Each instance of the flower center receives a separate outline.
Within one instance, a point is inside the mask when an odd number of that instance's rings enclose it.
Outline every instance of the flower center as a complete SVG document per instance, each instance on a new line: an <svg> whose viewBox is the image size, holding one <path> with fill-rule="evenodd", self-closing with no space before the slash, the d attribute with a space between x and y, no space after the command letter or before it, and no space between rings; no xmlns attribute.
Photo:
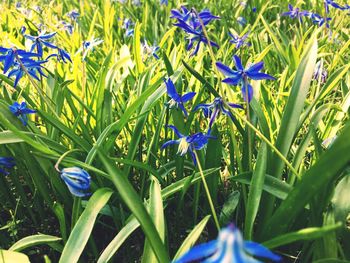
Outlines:
<svg viewBox="0 0 350 263"><path fill-rule="evenodd" d="M169 107L171 108L177 105L177 102L173 99L172 99L167 103L169 103Z"/></svg>
<svg viewBox="0 0 350 263"><path fill-rule="evenodd" d="M180 141L177 153L181 155L181 156L187 153L188 149L190 145L186 140L186 137L184 137L180 139Z"/></svg>

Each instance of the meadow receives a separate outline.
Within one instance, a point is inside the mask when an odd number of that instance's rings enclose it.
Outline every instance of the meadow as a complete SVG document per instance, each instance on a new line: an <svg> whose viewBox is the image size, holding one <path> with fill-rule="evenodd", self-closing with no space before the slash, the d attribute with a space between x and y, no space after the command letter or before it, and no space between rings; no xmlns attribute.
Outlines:
<svg viewBox="0 0 350 263"><path fill-rule="evenodd" d="M181 263L191 262L220 263L292 262L301 263L347 263L350 259L350 4L341 0L279 1L275 0L217 1L134 0L26 1L16 2L9 0L0 2L0 263L56 262Z"/></svg>

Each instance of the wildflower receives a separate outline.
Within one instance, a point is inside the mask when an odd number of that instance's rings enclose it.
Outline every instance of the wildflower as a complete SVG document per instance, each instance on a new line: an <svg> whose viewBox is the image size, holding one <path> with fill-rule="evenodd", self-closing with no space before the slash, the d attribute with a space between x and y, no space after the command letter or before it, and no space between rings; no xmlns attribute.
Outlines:
<svg viewBox="0 0 350 263"><path fill-rule="evenodd" d="M178 259L173 262L174 263L200 262L208 262L217 263L221 262L230 263L243 262L248 263L257 263L261 262L252 257L264 258L276 262L280 261L281 257L273 253L268 249L258 243L250 241L244 241L242 235L239 230L232 225L229 226L220 230L218 238L207 243L201 244L194 247L187 252Z"/></svg>
<svg viewBox="0 0 350 263"><path fill-rule="evenodd" d="M332 19L328 17L325 18L315 13L312 13L309 15L312 20L313 23L318 25L320 27L324 24L326 24L327 29L328 28L330 27L328 21L329 21Z"/></svg>
<svg viewBox="0 0 350 263"><path fill-rule="evenodd" d="M104 41L97 38L95 40L93 37L88 41L84 41L82 47L76 52L78 53L83 52L83 56L82 57L84 61L89 52L92 52L96 46L101 44Z"/></svg>
<svg viewBox="0 0 350 263"><path fill-rule="evenodd" d="M238 108L242 109L244 108L240 105L232 103L225 103L221 97L216 97L213 102L209 104L200 104L196 106L193 110L193 111L197 111L198 109L202 109L205 117L210 119L209 123L208 134L210 134L211 129L214 122L217 117L219 116L220 112L228 116L233 120L234 118L233 114L225 107L228 106L232 108Z"/></svg>
<svg viewBox="0 0 350 263"><path fill-rule="evenodd" d="M25 25L24 27L23 25L20 29L20 33L23 35L25 33L26 29Z"/></svg>
<svg viewBox="0 0 350 263"><path fill-rule="evenodd" d="M168 4L168 0L160 0L160 4L162 5L166 5L167 6Z"/></svg>
<svg viewBox="0 0 350 263"><path fill-rule="evenodd" d="M295 8L290 4L288 5L289 11L287 12L285 12L280 15L285 16L289 16L291 18L298 18L301 23L302 21L302 17L307 16L310 14L308 11L300 11L300 9L299 8Z"/></svg>
<svg viewBox="0 0 350 263"><path fill-rule="evenodd" d="M91 178L87 171L78 167L71 167L69 168L65 168L60 171L61 175L61 177L64 181L72 195L79 197L83 197L88 196L91 194L87 192L89 190L91 182Z"/></svg>
<svg viewBox="0 0 350 263"><path fill-rule="evenodd" d="M10 173L5 169L10 169L14 167L15 166L15 162L13 158L11 157L0 157L0 173L5 174L3 175L7 175Z"/></svg>
<svg viewBox="0 0 350 263"><path fill-rule="evenodd" d="M143 53L149 55L151 54L152 56L158 60L159 60L159 56L157 54L158 50L160 49L159 46L153 45L154 46L149 46L146 40L142 43L142 45Z"/></svg>
<svg viewBox="0 0 350 263"><path fill-rule="evenodd" d="M220 62L216 63L217 68L226 76L229 78L224 79L223 82L232 85L241 85L241 89L244 100L250 102L253 96L253 90L252 86L248 82L248 78L255 80L261 80L266 79L271 80L275 80L275 78L265 73L260 72L263 68L264 64L263 62L259 62L248 67L248 69L244 69L239 57L235 55L233 58L235 62L235 64L237 71L233 70Z"/></svg>
<svg viewBox="0 0 350 263"><path fill-rule="evenodd" d="M18 49L14 47L12 48L8 48L0 47L0 53L5 53L5 55L0 55L0 61L3 61L4 63L4 68L3 72L4 74L13 66L14 66L17 60L20 59L20 60L27 59L34 57L38 57L38 54L25 51L25 50Z"/></svg>
<svg viewBox="0 0 350 263"><path fill-rule="evenodd" d="M33 52L36 47L36 49L38 54L41 58L43 55L43 45L49 48L55 49L58 47L56 46L50 42L46 41L48 40L52 38L52 37L56 35L56 32L45 34L45 31L43 31L37 36L26 35L24 36L33 42L33 43L30 49L30 52Z"/></svg>
<svg viewBox="0 0 350 263"><path fill-rule="evenodd" d="M71 20L76 21L80 15L78 11L75 9L71 11L66 14L66 16L70 18Z"/></svg>
<svg viewBox="0 0 350 263"><path fill-rule="evenodd" d="M248 23L247 22L245 18L240 16L240 17L237 18L237 22L242 26L244 26Z"/></svg>
<svg viewBox="0 0 350 263"><path fill-rule="evenodd" d="M62 21L60 22L62 27L61 29L63 28L67 33L71 35L73 32L74 26L71 24L66 22L66 21Z"/></svg>
<svg viewBox="0 0 350 263"><path fill-rule="evenodd" d="M39 74L39 76L47 77L42 70L44 68L42 64L47 62L47 60L39 61L35 61L31 59L22 58L20 63L15 61L13 69L7 75L10 79L12 76L16 76L14 83L14 85L15 89L19 81L25 74L27 72L30 76L38 81L40 81L40 79L37 74Z"/></svg>
<svg viewBox="0 0 350 263"><path fill-rule="evenodd" d="M325 83L328 76L328 74L327 70L323 68L323 65L321 65L321 61L318 61L316 64L313 76L313 79L317 81L320 79L321 81L321 83Z"/></svg>
<svg viewBox="0 0 350 263"><path fill-rule="evenodd" d="M184 94L186 95L180 96L177 92L174 84L170 78L167 79L169 80L164 80L164 81L166 85L168 95L171 99L168 103L168 104L170 108L175 107L179 107L187 118L188 114L183 104L184 103L188 102L190 100L194 97L196 93L195 92L191 92Z"/></svg>
<svg viewBox="0 0 350 263"><path fill-rule="evenodd" d="M332 0L324 0L324 5L327 15L329 12L329 6L331 6L337 9L344 10L345 8L336 3Z"/></svg>
<svg viewBox="0 0 350 263"><path fill-rule="evenodd" d="M188 151L190 153L193 160L194 165L198 164L197 163L196 157L194 151L195 150L199 150L203 149L208 142L208 139L215 139L215 137L200 132L192 135L186 136L180 133L176 127L172 125L167 126L172 129L179 139L175 140L171 140L163 144L161 148L162 150L170 145L176 144L180 145L178 147L177 155L178 154L181 156L185 155Z"/></svg>
<svg viewBox="0 0 350 263"><path fill-rule="evenodd" d="M14 102L13 105L9 106L9 110L17 117L20 119L24 126L26 126L28 122L28 114L36 113L36 111L28 108L26 102L22 102L20 105L18 102Z"/></svg>
<svg viewBox="0 0 350 263"><path fill-rule="evenodd" d="M63 61L63 63L66 63L68 61L72 63L71 57L70 56L68 52L60 48L57 48L57 54L51 54L47 59L47 60L51 57L57 57L58 61Z"/></svg>
<svg viewBox="0 0 350 263"><path fill-rule="evenodd" d="M139 0L133 0L132 3L134 6L140 6L141 5L141 1Z"/></svg>
<svg viewBox="0 0 350 263"><path fill-rule="evenodd" d="M252 10L254 13L257 12L257 8L255 7L253 7Z"/></svg>
<svg viewBox="0 0 350 263"><path fill-rule="evenodd" d="M231 41L230 39L230 43L236 44L235 45L236 49L238 49L243 46L245 45L249 47L250 45L250 43L246 43L246 39L248 38L249 34L250 33L247 33L241 37L237 36L239 35L233 35L230 31L229 34L232 39Z"/></svg>
<svg viewBox="0 0 350 263"><path fill-rule="evenodd" d="M129 18L125 18L127 19L124 19L122 28L125 29L125 35L128 37L133 36L134 32L133 23Z"/></svg>

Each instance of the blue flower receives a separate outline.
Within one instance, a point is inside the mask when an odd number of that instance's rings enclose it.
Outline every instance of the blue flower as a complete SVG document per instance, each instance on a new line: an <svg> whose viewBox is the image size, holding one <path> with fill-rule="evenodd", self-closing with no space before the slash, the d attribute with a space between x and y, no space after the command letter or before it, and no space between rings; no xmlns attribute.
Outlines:
<svg viewBox="0 0 350 263"><path fill-rule="evenodd" d="M89 41L84 41L82 47L76 52L78 53L83 52L83 53L82 57L84 61L89 52L92 52L96 46L101 44L104 41L97 38L95 40L93 36Z"/></svg>
<svg viewBox="0 0 350 263"><path fill-rule="evenodd" d="M167 126L172 129L179 139L175 140L171 140L163 144L161 148L162 150L167 147L174 144L179 144L177 153L181 156L185 155L188 151L190 153L193 160L194 165L197 165L197 162L194 150L199 150L203 149L208 142L208 139L215 139L215 137L200 132L192 135L186 136L180 133L176 127L172 125Z"/></svg>
<svg viewBox="0 0 350 263"><path fill-rule="evenodd" d="M26 29L25 25L24 27L23 25L20 29L20 33L23 35L25 33Z"/></svg>
<svg viewBox="0 0 350 263"><path fill-rule="evenodd" d="M337 9L344 10L347 8L343 7L340 5L336 3L332 0L324 0L324 5L327 15L329 12L329 6L331 6Z"/></svg>
<svg viewBox="0 0 350 263"><path fill-rule="evenodd" d="M47 59L47 60L52 57L57 57L58 61L63 61L63 63L66 63L68 61L72 63L71 57L70 56L68 52L60 48L57 48L57 54L51 54Z"/></svg>
<svg viewBox="0 0 350 263"><path fill-rule="evenodd" d="M134 25L132 21L128 18L127 18L125 19L124 19L123 23L122 28L125 29L125 33L126 37L128 37L133 36L134 32L134 28L133 27Z"/></svg>
<svg viewBox="0 0 350 263"><path fill-rule="evenodd" d="M143 53L149 55L151 55L158 60L159 60L159 57L157 53L160 48L160 47L156 45L150 46L148 44L146 40L142 43L143 51Z"/></svg>
<svg viewBox="0 0 350 263"><path fill-rule="evenodd" d="M257 8L255 7L253 7L252 10L254 13L257 12Z"/></svg>
<svg viewBox="0 0 350 263"><path fill-rule="evenodd" d="M88 191L90 187L91 182L91 178L87 171L78 167L69 167L71 168L66 168L62 169L61 174L61 178L63 179L72 195L79 197L85 197L91 195Z"/></svg>
<svg viewBox="0 0 350 263"><path fill-rule="evenodd" d="M14 167L15 166L15 162L14 158L10 157L0 157L0 173L5 174L3 175L7 175L10 173L5 169L10 169Z"/></svg>
<svg viewBox="0 0 350 263"><path fill-rule="evenodd" d="M68 23L65 21L61 21L61 24L63 28L67 33L71 35L73 32L74 26L72 24Z"/></svg>
<svg viewBox="0 0 350 263"><path fill-rule="evenodd" d="M0 53L5 53L5 55L0 55L0 61L3 61L4 63L4 71L3 69L4 74L13 66L15 66L17 62L17 59L23 60L24 59L28 59L34 57L38 57L39 55L35 53L27 52L24 50L19 49L15 48L8 48L0 47Z"/></svg>
<svg viewBox="0 0 350 263"><path fill-rule="evenodd" d="M300 9L299 8L295 8L290 4L288 5L289 11L287 12L285 12L280 15L285 16L289 16L291 18L298 18L301 23L302 21L302 17L307 16L310 14L308 11L300 11Z"/></svg>
<svg viewBox="0 0 350 263"><path fill-rule="evenodd" d="M168 103L168 104L170 108L175 107L179 107L187 118L188 114L184 106L184 103L188 102L190 100L194 97L196 93L195 92L191 92L187 93L182 96L177 93L176 89L174 84L170 78L166 79L168 80L164 80L164 81L166 85L168 95L171 99Z"/></svg>
<svg viewBox="0 0 350 263"><path fill-rule="evenodd" d="M322 64L321 66L321 61L318 61L315 66L314 74L313 75L313 79L317 81L320 79L321 83L325 83L328 76L328 73L326 69L325 70Z"/></svg>
<svg viewBox="0 0 350 263"><path fill-rule="evenodd" d="M245 18L240 16L240 17L237 18L237 22L242 26L244 26L248 23L247 22Z"/></svg>
<svg viewBox="0 0 350 263"><path fill-rule="evenodd" d="M246 42L247 37L248 39L249 33L247 33L241 37L237 36L239 35L233 35L230 31L229 34L232 39L231 41L230 39L230 43L232 43L236 45L234 46L238 49L243 46L245 45L249 47L250 45L251 44Z"/></svg>
<svg viewBox="0 0 350 263"><path fill-rule="evenodd" d="M234 118L233 114L225 107L228 106L232 108L238 108L242 109L244 108L240 105L232 103L225 103L221 97L216 97L213 102L209 104L200 104L196 106L193 110L193 111L197 111L198 109L202 109L205 117L210 119L209 123L208 134L210 134L211 129L214 122L217 117L219 116L220 112L228 116L233 120Z"/></svg>
<svg viewBox="0 0 350 263"><path fill-rule="evenodd" d="M265 73L260 72L263 68L264 64L263 62L259 62L248 67L248 69L244 69L239 57L235 55L233 58L235 62L235 64L237 71L233 70L220 62L215 63L217 67L225 76L229 76L222 81L230 85L241 85L241 89L244 100L250 102L253 96L253 90L252 86L248 82L248 78L255 80L261 80L266 79L271 80L275 80L275 78Z"/></svg>
<svg viewBox="0 0 350 263"><path fill-rule="evenodd" d="M35 48L37 52L40 57L44 56L43 55L43 45L49 48L56 49L57 47L57 46L47 41L56 35L56 32L46 34L45 31L43 31L37 36L26 35L24 36L33 42L33 43L31 47L30 52L33 52Z"/></svg>
<svg viewBox="0 0 350 263"><path fill-rule="evenodd" d="M325 18L315 13L310 13L309 15L312 20L313 23L318 25L320 27L325 24L326 24L327 29L328 28L330 27L328 21L329 21L332 19L328 17Z"/></svg>
<svg viewBox="0 0 350 263"><path fill-rule="evenodd" d="M28 122L28 116L26 115L36 113L36 111L28 108L26 102L22 102L20 105L18 102L14 102L13 105L9 106L9 110L17 117L20 119L24 126L26 126Z"/></svg>
<svg viewBox="0 0 350 263"><path fill-rule="evenodd" d="M19 81L25 74L27 72L30 76L38 81L40 81L39 75L40 76L47 77L42 70L44 68L42 64L47 62L47 60L41 61L35 61L31 59L23 58L22 58L20 63L15 61L13 69L9 72L7 76L10 78L15 75L14 87L15 89Z"/></svg>
<svg viewBox="0 0 350 263"><path fill-rule="evenodd" d="M168 0L160 0L160 4L163 5L168 5Z"/></svg>
<svg viewBox="0 0 350 263"><path fill-rule="evenodd" d="M186 263L190 262L217 263L257 263L261 262L252 257L264 258L276 262L281 260L280 256L273 253L268 249L258 243L250 241L244 241L242 235L239 230L232 225L230 225L220 231L217 239L195 246L186 253L172 263Z"/></svg>
<svg viewBox="0 0 350 263"><path fill-rule="evenodd" d="M80 16L79 12L75 9L71 11L66 14L66 16L70 18L71 20L76 21L79 16Z"/></svg>

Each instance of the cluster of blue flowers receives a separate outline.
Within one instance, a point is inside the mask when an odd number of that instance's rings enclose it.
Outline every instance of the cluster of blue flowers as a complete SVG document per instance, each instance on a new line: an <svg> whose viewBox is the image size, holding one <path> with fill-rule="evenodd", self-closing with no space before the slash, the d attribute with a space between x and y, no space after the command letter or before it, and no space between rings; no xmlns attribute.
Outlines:
<svg viewBox="0 0 350 263"><path fill-rule="evenodd" d="M8 175L10 173L6 170L9 169L10 169L14 167L15 166L15 162L14 158L10 157L0 157L0 173L4 175Z"/></svg>

